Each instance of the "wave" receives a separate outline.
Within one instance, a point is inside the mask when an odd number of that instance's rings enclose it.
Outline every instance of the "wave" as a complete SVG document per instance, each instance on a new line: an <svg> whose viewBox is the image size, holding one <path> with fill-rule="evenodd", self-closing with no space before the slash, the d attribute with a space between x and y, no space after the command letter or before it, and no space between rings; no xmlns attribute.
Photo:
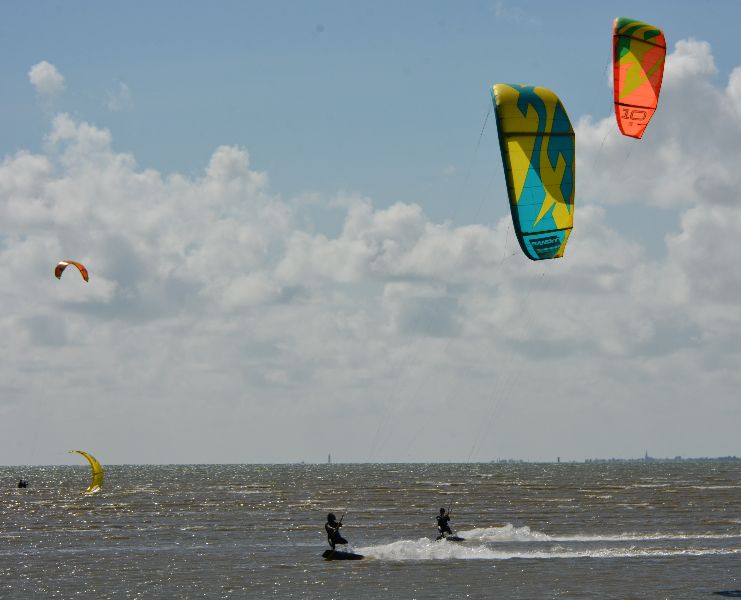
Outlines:
<svg viewBox="0 0 741 600"><path fill-rule="evenodd" d="M693 489L706 490L715 490L736 489L741 488L741 485L704 485L706 486L700 485L693 485L688 487Z"/></svg>
<svg viewBox="0 0 741 600"><path fill-rule="evenodd" d="M581 534L567 535L550 535L533 530L528 526L516 527L510 524L501 527L479 528L457 532L468 541L477 541L489 543L524 542L625 542L658 541L705 539L730 539L741 538L741 532L725 534L709 534L680 532L676 533L649 533L629 532L617 534L599 535L585 535Z"/></svg>
<svg viewBox="0 0 741 600"><path fill-rule="evenodd" d="M503 549L499 550L483 544L475 546L450 542L436 542L426 538L415 540L403 540L387 544L356 548L356 551L369 558L394 561L447 560L455 559L460 560L559 559L586 558L616 558L727 555L741 555L741 548L731 548L727 549L713 548L670 549L664 548L589 548L572 550L556 547L550 549L516 550Z"/></svg>
<svg viewBox="0 0 741 600"><path fill-rule="evenodd" d="M507 524L501 527L478 528L457 532L467 540L498 543L496 542L542 542L553 541L554 538L544 533L532 530L529 526L516 527L511 524Z"/></svg>

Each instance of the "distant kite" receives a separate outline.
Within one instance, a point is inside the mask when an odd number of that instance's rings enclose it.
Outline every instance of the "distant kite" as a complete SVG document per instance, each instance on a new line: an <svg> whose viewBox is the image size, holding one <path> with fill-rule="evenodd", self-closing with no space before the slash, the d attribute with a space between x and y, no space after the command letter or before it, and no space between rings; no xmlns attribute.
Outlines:
<svg viewBox="0 0 741 600"><path fill-rule="evenodd" d="M78 453L88 460L91 466L92 476L91 482L87 489L82 494L88 495L93 494L101 490L104 477L104 471L100 463L93 456L86 452L79 450L70 450L69 453Z"/></svg>
<svg viewBox="0 0 741 600"><path fill-rule="evenodd" d="M514 228L522 251L532 260L542 260L562 257L573 226L575 183L575 135L565 109L556 94L544 87L509 84L494 84L492 91L502 159Z"/></svg>
<svg viewBox="0 0 741 600"><path fill-rule="evenodd" d="M71 261L60 261L57 265L54 272L55 276L60 279L63 271L70 265L74 265L79 271L83 279L87 282L89 281L89 277L88 272L85 266L79 262Z"/></svg>
<svg viewBox="0 0 741 600"><path fill-rule="evenodd" d="M659 29L646 23L618 16L614 21L613 36L613 60L614 100L616 117L619 129L624 135L640 139L656 110L662 82L666 52L666 43L663 32Z"/></svg>

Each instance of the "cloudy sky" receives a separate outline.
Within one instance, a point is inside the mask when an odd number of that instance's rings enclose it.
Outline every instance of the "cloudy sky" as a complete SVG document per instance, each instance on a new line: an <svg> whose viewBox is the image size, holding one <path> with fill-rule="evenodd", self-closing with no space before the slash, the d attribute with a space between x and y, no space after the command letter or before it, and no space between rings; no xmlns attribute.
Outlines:
<svg viewBox="0 0 741 600"><path fill-rule="evenodd" d="M670 49L659 108L642 141L620 137L613 116L609 69L613 4L575 2L345 2L308 2L10 3L0 5L0 304L0 464L77 464L67 449L88 449L104 463L324 461L330 451L336 461L460 461L505 458L581 460L586 457L741 454L737 428L741 416L741 268L737 248L741 230L741 44L734 30L741 17L739 2L622 2L620 14L662 26ZM513 236L489 94L495 82L535 83L558 92L578 132L575 228L563 259L534 263L523 257ZM71 269L55 280L52 269L61 258L83 261L91 273L87 284Z"/></svg>

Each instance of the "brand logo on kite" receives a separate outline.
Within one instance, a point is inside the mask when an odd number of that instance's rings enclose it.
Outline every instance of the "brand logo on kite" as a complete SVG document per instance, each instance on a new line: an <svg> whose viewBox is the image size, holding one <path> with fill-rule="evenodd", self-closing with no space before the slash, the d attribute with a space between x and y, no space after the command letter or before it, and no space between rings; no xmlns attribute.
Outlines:
<svg viewBox="0 0 741 600"><path fill-rule="evenodd" d="M530 239L530 244L533 249L538 255L540 257L551 257L554 253L560 247L562 242L560 238L556 236L550 236L531 240Z"/></svg>
<svg viewBox="0 0 741 600"><path fill-rule="evenodd" d="M546 238L542 238L531 240L531 245L534 247L538 246L542 247L558 245L560 246L561 241L558 237L552 236Z"/></svg>
<svg viewBox="0 0 741 600"><path fill-rule="evenodd" d="M622 107L622 118L632 120L637 122L641 122L645 121L649 117L646 111L642 109L633 109Z"/></svg>

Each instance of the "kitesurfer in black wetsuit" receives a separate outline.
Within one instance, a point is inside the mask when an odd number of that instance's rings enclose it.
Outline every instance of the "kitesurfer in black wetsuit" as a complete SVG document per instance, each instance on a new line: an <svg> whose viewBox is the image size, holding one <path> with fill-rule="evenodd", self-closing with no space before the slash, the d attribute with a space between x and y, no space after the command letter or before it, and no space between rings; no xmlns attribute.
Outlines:
<svg viewBox="0 0 741 600"><path fill-rule="evenodd" d="M18 483L17 487L20 488L27 488L28 486L28 482L25 480L21 478Z"/></svg>
<svg viewBox="0 0 741 600"><path fill-rule="evenodd" d="M439 540L445 537L446 534L452 535L453 533L449 525L450 519L449 513L446 514L445 508L440 508L439 515L436 517L439 531L439 536L435 539Z"/></svg>
<svg viewBox="0 0 741 600"><path fill-rule="evenodd" d="M334 514L330 512L327 516L327 521L325 524L325 529L327 533L329 546L335 551L335 544L346 544L349 542L341 536L339 530L342 526L341 519L338 523Z"/></svg>

